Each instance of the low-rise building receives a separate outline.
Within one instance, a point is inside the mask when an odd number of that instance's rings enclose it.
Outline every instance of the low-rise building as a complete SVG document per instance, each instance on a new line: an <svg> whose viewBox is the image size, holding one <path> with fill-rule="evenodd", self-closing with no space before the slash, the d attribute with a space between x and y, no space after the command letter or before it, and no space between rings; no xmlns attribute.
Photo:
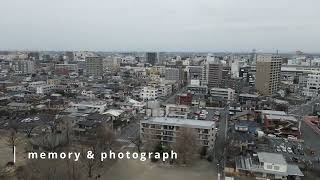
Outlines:
<svg viewBox="0 0 320 180"><path fill-rule="evenodd" d="M295 179L295 177L300 177L304 176L303 174L297 165L292 164L288 164L282 154L263 152L259 152L255 155L257 156L247 157L241 156L237 158L236 163L236 171L240 173L247 174L249 173L253 175L258 178L279 179L286 179L291 178Z"/></svg>
<svg viewBox="0 0 320 180"><path fill-rule="evenodd" d="M85 101L87 102L83 102L77 103L72 102L68 105L72 108L74 108L81 111L84 110L90 110L95 111L101 113L102 113L106 110L107 106L107 103L103 101Z"/></svg>
<svg viewBox="0 0 320 180"><path fill-rule="evenodd" d="M55 85L51 85L47 84L45 85L37 86L36 89L36 93L39 94L46 94L52 92L52 91L57 89L57 86Z"/></svg>
<svg viewBox="0 0 320 180"><path fill-rule="evenodd" d="M190 128L195 130L198 134L199 140L201 145L210 149L214 148L215 139L216 135L215 122L211 121L207 121L187 119L174 118L162 117L156 117L146 120L140 121L140 134L142 138L142 141L159 141L165 144L169 144L175 142L179 131L183 128Z"/></svg>
<svg viewBox="0 0 320 180"><path fill-rule="evenodd" d="M239 102L242 106L243 105L249 102L250 103L255 103L255 105L258 101L258 99L259 95L253 94L239 94L238 99L239 97Z"/></svg>
<svg viewBox="0 0 320 180"><path fill-rule="evenodd" d="M186 119L188 116L189 111L190 113L189 108L189 106L184 105L168 104L166 106L166 112L165 116L168 117L178 118L182 118Z"/></svg>
<svg viewBox="0 0 320 180"><path fill-rule="evenodd" d="M214 98L223 99L228 101L229 102L233 101L235 96L235 90L234 90L230 88L224 89L226 88L212 88L210 91L210 96Z"/></svg>

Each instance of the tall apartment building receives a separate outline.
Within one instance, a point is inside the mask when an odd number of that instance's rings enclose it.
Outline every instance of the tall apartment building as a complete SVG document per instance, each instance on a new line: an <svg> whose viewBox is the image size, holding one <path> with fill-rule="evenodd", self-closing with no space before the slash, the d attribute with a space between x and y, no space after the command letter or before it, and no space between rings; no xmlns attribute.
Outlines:
<svg viewBox="0 0 320 180"><path fill-rule="evenodd" d="M166 68L165 73L165 79L167 80L180 81L182 77L180 77L181 75L180 71L182 70L178 68Z"/></svg>
<svg viewBox="0 0 320 180"><path fill-rule="evenodd" d="M215 122L211 121L196 120L190 119L173 118L163 117L155 117L150 119L140 121L140 136L144 142L149 141L158 141L164 144L169 144L174 142L179 134L178 132L183 128L190 128L195 130L198 134L199 140L201 145L210 149L214 147L216 131L215 126Z"/></svg>
<svg viewBox="0 0 320 180"><path fill-rule="evenodd" d="M15 73L20 74L30 74L34 73L35 69L34 66L34 62L31 60L13 60L12 63L12 69Z"/></svg>
<svg viewBox="0 0 320 180"><path fill-rule="evenodd" d="M146 55L146 62L152 64L150 65L155 65L158 61L157 53L155 52L147 52Z"/></svg>
<svg viewBox="0 0 320 180"><path fill-rule="evenodd" d="M312 74L308 74L307 78L306 78L307 80L306 87L303 88L303 95L310 97L311 97L319 96L320 88L320 73L314 73Z"/></svg>
<svg viewBox="0 0 320 180"><path fill-rule="evenodd" d="M209 88L220 87L222 79L223 73L223 64L218 60L213 60L215 61L207 62L206 68L207 84L207 85Z"/></svg>
<svg viewBox="0 0 320 180"><path fill-rule="evenodd" d="M86 57L85 60L86 70L86 74L90 76L102 76L103 74L103 58L101 57Z"/></svg>
<svg viewBox="0 0 320 180"><path fill-rule="evenodd" d="M280 78L281 74L281 64L282 60L281 56L268 54L269 55L258 55L257 59L256 68L256 78L255 85L258 92L266 96L275 94L279 89Z"/></svg>

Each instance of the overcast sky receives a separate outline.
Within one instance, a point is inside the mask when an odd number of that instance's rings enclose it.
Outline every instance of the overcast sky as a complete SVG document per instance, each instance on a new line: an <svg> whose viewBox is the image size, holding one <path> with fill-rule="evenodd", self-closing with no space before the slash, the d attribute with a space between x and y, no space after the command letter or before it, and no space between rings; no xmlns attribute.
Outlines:
<svg viewBox="0 0 320 180"><path fill-rule="evenodd" d="M254 48L264 52L272 52L276 50L290 52L297 50L308 52L320 52L320 0L0 0L0 49L5 50L84 50L123 51L146 51L150 50L165 51L250 51Z"/></svg>

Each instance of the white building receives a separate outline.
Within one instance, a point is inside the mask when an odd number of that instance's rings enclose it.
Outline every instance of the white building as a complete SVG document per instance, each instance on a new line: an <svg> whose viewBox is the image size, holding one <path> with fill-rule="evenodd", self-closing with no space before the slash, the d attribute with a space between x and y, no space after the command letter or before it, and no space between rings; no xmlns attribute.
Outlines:
<svg viewBox="0 0 320 180"><path fill-rule="evenodd" d="M82 90L81 93L82 96L90 97L91 98L95 98L95 95L93 91L89 90Z"/></svg>
<svg viewBox="0 0 320 180"><path fill-rule="evenodd" d="M172 92L172 85L168 84L160 84L160 86L158 88L158 96L160 97L164 97L169 96Z"/></svg>
<svg viewBox="0 0 320 180"><path fill-rule="evenodd" d="M35 69L34 66L34 62L30 60L13 60L12 63L12 70L17 74L30 74L34 73Z"/></svg>
<svg viewBox="0 0 320 180"><path fill-rule="evenodd" d="M228 101L233 101L235 97L235 90L234 90L230 88L224 89L226 88L211 88L210 93L211 96L213 97L222 98Z"/></svg>
<svg viewBox="0 0 320 180"><path fill-rule="evenodd" d="M167 117L178 118L182 118L187 119L189 111L189 106L184 105L168 104L166 106L166 112L165 116Z"/></svg>
<svg viewBox="0 0 320 180"><path fill-rule="evenodd" d="M146 86L145 88L144 86L140 93L140 98L144 100L154 100L158 98L159 97L158 93L158 89L150 86Z"/></svg>
<svg viewBox="0 0 320 180"><path fill-rule="evenodd" d="M159 141L165 144L169 144L176 141L176 137L180 134L176 133L182 128L189 128L193 129L198 132L200 144L211 149L214 147L216 133L215 122L211 121L207 121L187 119L174 118L160 117L155 117L150 119L140 121L140 133L143 141Z"/></svg>
<svg viewBox="0 0 320 180"><path fill-rule="evenodd" d="M69 106L72 108L74 108L80 110L90 110L99 112L101 114L105 111L107 107L107 103L103 101L85 101L87 102L82 102L78 103L70 102Z"/></svg>
<svg viewBox="0 0 320 180"><path fill-rule="evenodd" d="M260 178L277 179L287 179L288 176L294 177L299 176L301 177L304 176L303 174L297 165L287 163L282 154L271 153L265 152L259 152L255 155L257 156L249 157L241 157L237 158L236 165L236 169L239 173L240 172L250 173Z"/></svg>
<svg viewBox="0 0 320 180"><path fill-rule="evenodd" d="M57 86L56 85L46 84L45 85L41 85L36 87L36 93L39 94L46 94L52 92L52 91L57 89Z"/></svg>
<svg viewBox="0 0 320 180"><path fill-rule="evenodd" d="M311 97L319 96L320 86L320 73L315 73L317 74L308 74L307 79L306 77L307 81L306 87L303 88L303 95Z"/></svg>

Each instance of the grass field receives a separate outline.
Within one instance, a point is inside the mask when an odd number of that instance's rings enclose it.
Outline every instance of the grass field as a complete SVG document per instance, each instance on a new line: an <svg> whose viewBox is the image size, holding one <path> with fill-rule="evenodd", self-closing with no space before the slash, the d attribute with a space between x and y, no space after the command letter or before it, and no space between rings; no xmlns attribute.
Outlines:
<svg viewBox="0 0 320 180"><path fill-rule="evenodd" d="M122 180L165 180L169 179L180 180L192 180L196 179L207 180L213 180L217 179L215 171L212 164L204 160L200 160L196 162L190 167L164 166L150 162L143 162L135 160L119 160L115 165L102 175L101 180L113 179Z"/></svg>

